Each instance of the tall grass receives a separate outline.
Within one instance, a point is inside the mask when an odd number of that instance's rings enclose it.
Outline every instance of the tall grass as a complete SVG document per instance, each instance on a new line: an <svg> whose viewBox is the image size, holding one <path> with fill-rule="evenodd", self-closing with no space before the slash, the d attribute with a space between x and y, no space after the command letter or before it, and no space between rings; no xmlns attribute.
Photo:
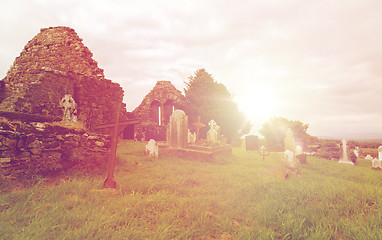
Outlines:
<svg viewBox="0 0 382 240"><path fill-rule="evenodd" d="M264 160L256 153L235 148L232 156L219 157L211 160L181 159L174 157L161 157L157 159L150 159L143 154L144 143L120 141L115 176L118 186L117 190L102 189L104 176L69 176L61 180L52 181L43 179L35 186L3 192L0 196L0 239L7 239L382 239L382 207L382 171L371 171L369 161L358 159L358 166L351 166L309 156L308 163L302 167L303 177L285 180L281 168L281 153L273 153Z"/></svg>

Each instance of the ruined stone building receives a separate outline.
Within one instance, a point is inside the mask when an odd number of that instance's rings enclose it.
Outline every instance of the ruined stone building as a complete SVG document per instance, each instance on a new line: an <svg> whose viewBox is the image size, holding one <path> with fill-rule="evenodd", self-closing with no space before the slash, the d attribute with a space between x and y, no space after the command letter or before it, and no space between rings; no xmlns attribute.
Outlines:
<svg viewBox="0 0 382 240"><path fill-rule="evenodd" d="M59 103L65 95L70 94L77 104L77 117L79 121L83 122L85 126L90 127L95 124L113 121L116 111L117 103L122 103L123 91L119 84L114 83L110 80L105 79L103 70L99 68L97 62L92 59L92 54L88 48L82 43L82 40L73 29L66 27L52 27L42 29L35 37L26 44L19 57L17 57L4 79L0 83L0 112L15 112L62 117L63 110Z"/></svg>
<svg viewBox="0 0 382 240"><path fill-rule="evenodd" d="M174 110L179 109L184 110L186 103L185 98L180 91L176 89L170 81L158 81L154 87L144 98L139 106L132 112L135 118L140 118L141 124L137 125L135 130L138 135L138 139L146 139L144 140L154 139L158 141L164 141L166 137L166 125L168 124L170 117Z"/></svg>

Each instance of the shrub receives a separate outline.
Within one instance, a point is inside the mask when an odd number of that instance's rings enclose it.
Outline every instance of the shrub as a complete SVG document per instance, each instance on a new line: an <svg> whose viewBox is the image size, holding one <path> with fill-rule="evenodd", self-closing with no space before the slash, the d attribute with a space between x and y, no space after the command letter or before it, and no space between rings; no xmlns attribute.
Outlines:
<svg viewBox="0 0 382 240"><path fill-rule="evenodd" d="M340 150L337 144L333 143L327 143L320 147L318 151L318 155L319 157L331 160L332 159L339 159L340 157Z"/></svg>

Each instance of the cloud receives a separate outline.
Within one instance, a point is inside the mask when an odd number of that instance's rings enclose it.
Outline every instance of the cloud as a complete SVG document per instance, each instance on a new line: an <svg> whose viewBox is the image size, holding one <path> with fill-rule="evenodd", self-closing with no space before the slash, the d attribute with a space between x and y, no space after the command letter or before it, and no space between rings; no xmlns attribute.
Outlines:
<svg viewBox="0 0 382 240"><path fill-rule="evenodd" d="M149 1L73 1L27 1L11 0L3 3L0 21L7 23L0 26L0 31L4 33L0 39L0 74L4 75L27 42L44 27L63 25L73 27L94 54L94 58L105 71L106 77L120 84L125 89L125 97L129 110L133 110L153 87L158 80L169 80L181 91L185 80L199 68L205 68L219 82L223 83L236 96L249 95L253 92L268 92L275 97L277 115L310 123L310 130L313 135L326 135L356 137L367 135L382 136L382 123L378 123L381 114L375 105L381 101L382 81L382 50L380 46L382 35L379 30L382 20L380 13L382 2L377 0L353 1L301 1L297 0L247 1ZM254 109L262 104L254 102Z"/></svg>

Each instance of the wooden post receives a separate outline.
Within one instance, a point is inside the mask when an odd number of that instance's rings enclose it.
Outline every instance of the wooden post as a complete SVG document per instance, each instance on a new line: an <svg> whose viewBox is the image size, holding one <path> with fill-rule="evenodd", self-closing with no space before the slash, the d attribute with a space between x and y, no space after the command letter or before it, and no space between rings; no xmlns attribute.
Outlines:
<svg viewBox="0 0 382 240"><path fill-rule="evenodd" d="M116 122L114 126L112 137L111 153L110 154L108 168L108 172L107 177L103 185L104 188L116 188L116 182L114 179L114 174L115 160L117 147L118 139L118 131L119 117L120 113L121 103L118 103L117 107L117 111Z"/></svg>
<svg viewBox="0 0 382 240"><path fill-rule="evenodd" d="M119 119L121 106L121 102L117 106L116 118L116 122L107 123L99 124L93 127L94 130L101 129L111 129L112 133L111 151L110 154L109 158L108 167L107 177L104 183L103 187L106 188L116 188L116 182L114 179L114 175L115 161L118 142L118 137L120 133L120 127L137 124L141 123L139 119L132 119L125 121L120 122Z"/></svg>

